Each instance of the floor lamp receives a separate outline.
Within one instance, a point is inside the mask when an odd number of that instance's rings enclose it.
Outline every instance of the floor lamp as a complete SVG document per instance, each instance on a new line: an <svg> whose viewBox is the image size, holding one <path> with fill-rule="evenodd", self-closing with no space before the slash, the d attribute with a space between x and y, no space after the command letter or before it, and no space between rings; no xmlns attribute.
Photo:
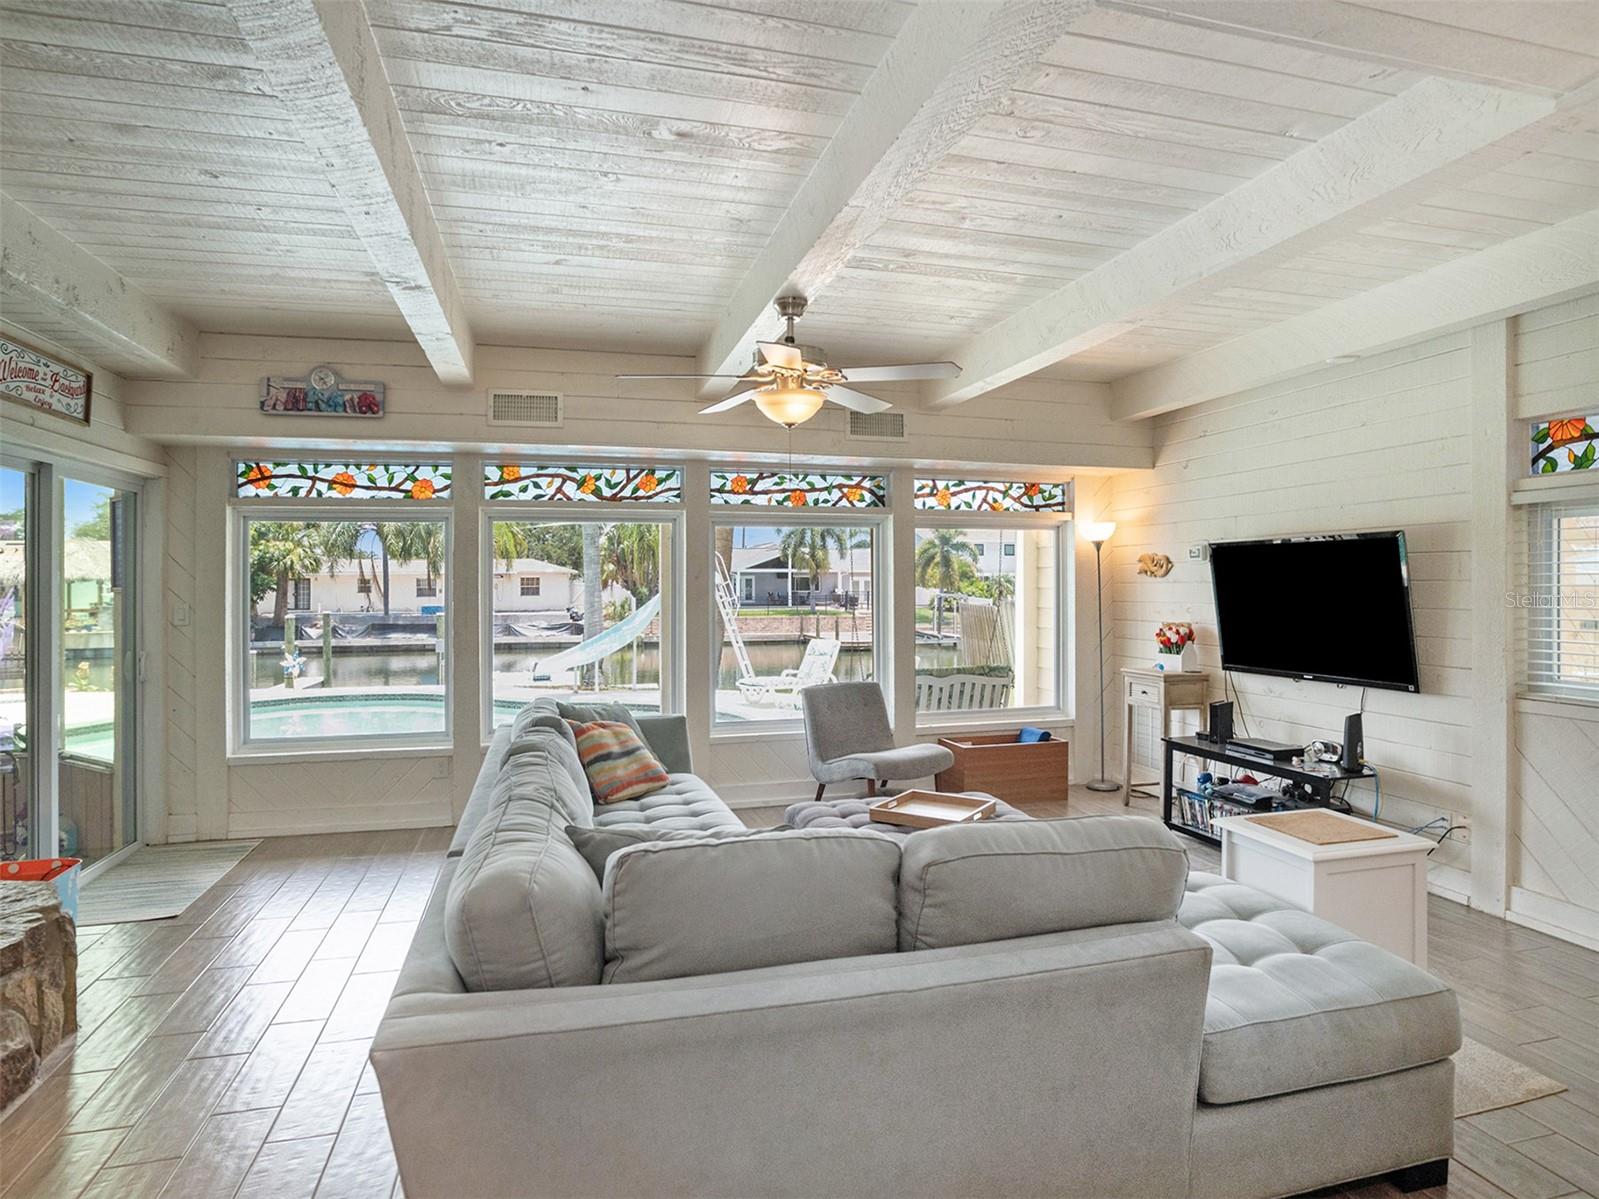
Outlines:
<svg viewBox="0 0 1599 1199"><path fill-rule="evenodd" d="M1121 790L1121 784L1105 777L1104 637L1103 614L1103 589L1102 546L1113 535L1116 525L1112 522L1086 522L1081 527L1082 537L1093 545L1096 556L1096 598L1098 650L1099 771L1097 777L1085 783L1089 790L1099 792L1115 792Z"/></svg>

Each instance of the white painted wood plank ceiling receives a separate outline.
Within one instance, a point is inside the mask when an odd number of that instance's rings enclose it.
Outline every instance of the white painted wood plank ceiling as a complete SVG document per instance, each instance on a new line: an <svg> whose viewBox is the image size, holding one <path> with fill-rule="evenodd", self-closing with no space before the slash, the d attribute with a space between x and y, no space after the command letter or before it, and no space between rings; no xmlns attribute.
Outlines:
<svg viewBox="0 0 1599 1199"><path fill-rule="evenodd" d="M1079 4L1001 93L974 110L970 90L932 89L917 119L889 134L948 138L880 212L865 189L843 199L828 228L866 231L816 294L802 331L839 361L969 357L989 375L1118 380L1599 211L1599 6L1589 0L1107 0ZM475 342L702 356L717 331L738 330L740 286L770 270L780 235L820 191L812 173L829 145L885 132L858 100L878 72L902 70L890 51L917 32L918 5L890 0L365 0L364 15L403 134L400 145L431 218L408 228L423 255L435 236ZM284 63L270 61L248 0L0 0L0 191L175 316L205 331L404 337L417 329L361 237L360 213L281 88ZM1299 221L1249 242L1246 197L1292 187L1310 150L1363 138L1381 155L1400 105L1457 104L1482 130L1444 152L1419 134L1425 169L1386 192L1360 190L1368 165L1345 146ZM12 287L3 316L70 346L61 316L35 312ZM1162 236L1194 259L1134 266ZM921 21L956 18L979 4L924 0ZM304 0L313 33L317 14L361 0ZM1087 303L1096 314L1090 330L1064 318ZM1013 9L1048 13L1038 0L1012 0ZM356 102L378 142L383 124ZM390 178L403 213L406 180ZM961 402L959 389L926 400ZM148 363L107 361L135 373Z"/></svg>

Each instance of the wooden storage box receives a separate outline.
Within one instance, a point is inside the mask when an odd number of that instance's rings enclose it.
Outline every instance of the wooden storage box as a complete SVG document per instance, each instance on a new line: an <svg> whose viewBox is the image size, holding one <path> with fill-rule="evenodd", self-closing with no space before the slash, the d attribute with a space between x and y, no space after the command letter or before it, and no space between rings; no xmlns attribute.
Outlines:
<svg viewBox="0 0 1599 1199"><path fill-rule="evenodd" d="M1016 806L1041 801L1057 801L1064 805L1068 799L1069 747L1065 740L1019 743L1014 732L940 738L939 743L956 755L952 767L936 775L936 788L942 792L983 791Z"/></svg>

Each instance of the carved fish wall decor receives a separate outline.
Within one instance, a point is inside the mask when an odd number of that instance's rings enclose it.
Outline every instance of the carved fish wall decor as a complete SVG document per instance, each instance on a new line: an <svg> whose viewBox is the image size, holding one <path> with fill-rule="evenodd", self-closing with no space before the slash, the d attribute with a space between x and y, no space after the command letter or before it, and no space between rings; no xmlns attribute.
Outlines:
<svg viewBox="0 0 1599 1199"><path fill-rule="evenodd" d="M1166 555L1158 553L1147 553L1140 555L1138 562L1137 575L1159 578L1163 578L1171 572L1174 566L1173 560Z"/></svg>

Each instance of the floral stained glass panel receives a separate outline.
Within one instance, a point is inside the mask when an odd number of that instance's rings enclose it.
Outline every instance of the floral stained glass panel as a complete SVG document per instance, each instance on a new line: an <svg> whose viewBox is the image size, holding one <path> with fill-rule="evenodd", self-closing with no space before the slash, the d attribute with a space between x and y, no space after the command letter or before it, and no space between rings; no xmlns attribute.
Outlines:
<svg viewBox="0 0 1599 1199"><path fill-rule="evenodd" d="M266 498L388 500L392 499L420 501L449 498L452 472L450 464L368 464L285 461L247 461L237 463L237 495L246 498Z"/></svg>
<svg viewBox="0 0 1599 1199"><path fill-rule="evenodd" d="M813 472L754 472L711 471L710 502L717 505L744 505L801 508L878 508L886 505L886 479L876 475L849 475Z"/></svg>
<svg viewBox="0 0 1599 1199"><path fill-rule="evenodd" d="M1530 472L1535 475L1594 469L1599 445L1599 416L1574 416L1533 423L1531 433L1531 457Z"/></svg>
<svg viewBox="0 0 1599 1199"><path fill-rule="evenodd" d="M915 485L914 507L919 510L946 511L1038 512L1065 513L1070 511L1070 484L1062 482L1036 482L918 478Z"/></svg>
<svg viewBox="0 0 1599 1199"><path fill-rule="evenodd" d="M680 469L654 466L627 466L589 467L503 463L485 465L484 498L490 500L677 503L681 500L682 473Z"/></svg>

